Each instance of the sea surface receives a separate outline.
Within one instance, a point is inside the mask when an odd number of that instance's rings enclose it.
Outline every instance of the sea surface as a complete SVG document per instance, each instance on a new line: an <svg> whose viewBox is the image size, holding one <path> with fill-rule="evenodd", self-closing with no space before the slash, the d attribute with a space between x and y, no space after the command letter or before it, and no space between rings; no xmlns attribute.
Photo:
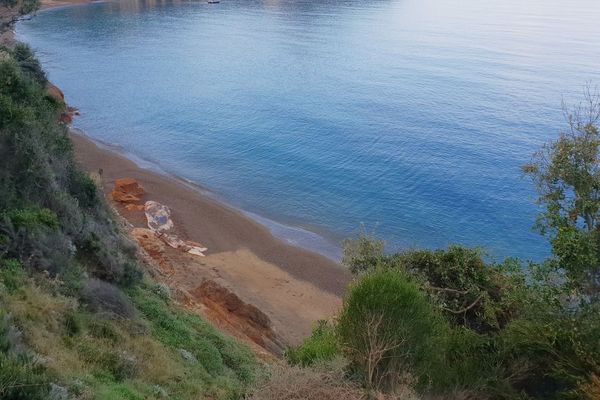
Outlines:
<svg viewBox="0 0 600 400"><path fill-rule="evenodd" d="M68 102L82 111L74 124L92 138L117 147L144 163L195 182L226 202L249 213L287 240L337 258L341 240L365 229L385 239L389 250L417 247L441 248L453 243L484 247L493 260L511 255L539 261L550 253L544 239L531 229L538 210L532 185L519 171L534 151L565 128L560 102L577 102L587 81L600 84L600 0L222 0L218 5L199 1L123 1L54 8L18 25L18 37L36 49L52 81L64 90Z"/></svg>

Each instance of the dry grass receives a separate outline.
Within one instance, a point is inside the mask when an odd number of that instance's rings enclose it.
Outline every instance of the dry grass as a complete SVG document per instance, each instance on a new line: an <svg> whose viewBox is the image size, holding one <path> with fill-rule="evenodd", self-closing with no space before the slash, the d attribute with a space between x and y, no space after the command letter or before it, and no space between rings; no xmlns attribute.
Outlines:
<svg viewBox="0 0 600 400"><path fill-rule="evenodd" d="M600 399L600 378L597 374L592 374L588 382L580 386L580 392L582 396L582 399L587 400L596 400Z"/></svg>
<svg viewBox="0 0 600 400"><path fill-rule="evenodd" d="M107 369L111 366L106 364L107 355L122 355L132 360L131 377L134 382L150 382L167 386L175 381L180 381L186 377L186 366L180 356L164 346L127 319L104 319L100 316L79 312L77 303L74 299L51 293L31 282L12 294L0 293L0 299L6 312L10 314L20 328L23 339L29 348L39 355L41 362L61 377L84 377ZM78 315L88 318L83 324L86 330L70 338L65 327L68 316ZM92 323L96 326L105 326L109 337L103 337L90 331Z"/></svg>
<svg viewBox="0 0 600 400"><path fill-rule="evenodd" d="M88 370L76 353L66 353L62 351L64 344L61 336L53 332L62 332L62 317L76 308L76 304L73 300L60 296L52 296L36 285L25 285L20 291L2 299L7 312L13 317L22 331L24 340L34 351L42 356L45 364L50 364L58 370L72 372Z"/></svg>
<svg viewBox="0 0 600 400"><path fill-rule="evenodd" d="M393 396L380 393L369 392L356 383L345 378L343 369L344 363L340 360L335 360L326 364L306 368L281 364L274 366L268 379L257 388L249 400L381 400L417 400L416 396L412 390L407 388Z"/></svg>

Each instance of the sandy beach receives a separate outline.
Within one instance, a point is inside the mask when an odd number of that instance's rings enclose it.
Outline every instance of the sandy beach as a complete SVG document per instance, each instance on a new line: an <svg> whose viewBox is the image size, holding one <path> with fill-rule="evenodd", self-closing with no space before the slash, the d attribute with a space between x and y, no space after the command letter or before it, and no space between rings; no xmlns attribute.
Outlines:
<svg viewBox="0 0 600 400"><path fill-rule="evenodd" d="M124 156L97 144L83 135L72 132L71 137L75 147L76 158L87 172L97 172L102 168L102 186L107 195L112 189L116 179L128 177L137 180L146 192L142 200L155 200L170 207L177 234L184 239L199 242L209 249L204 257L195 259L188 257L183 259L170 249L169 285L193 292L205 280L210 279L232 291L244 301L257 307L271 319L275 332L287 343L296 343L309 334L312 327L317 320L331 318L341 304L341 297L351 277L348 271L326 257L285 243L271 234L268 229L238 211L207 196L185 182L140 167ZM120 214L136 227L147 227L144 212L128 210L114 203Z"/></svg>
<svg viewBox="0 0 600 400"><path fill-rule="evenodd" d="M177 178L142 168L116 150L98 144L78 132L71 131L76 158L84 170L96 174L102 169L101 185L107 199L128 223L130 232L146 253L146 261L155 266L152 272L156 280L169 286L183 305L207 318L217 326L247 342L260 352L265 350L269 355L279 355L287 344L298 343L309 334L316 321L331 318L339 309L344 291L351 279L350 273L335 262L319 254L288 244L271 234L269 230L240 211L221 203L192 185ZM147 223L144 212L139 209L126 209L123 204L112 201L110 194L116 180L122 178L133 178L142 186L145 192L140 201L154 200L171 208L177 237L200 243L208 249L205 257L194 256L166 246L155 237L150 238L144 233ZM88 0L42 0L41 9L91 2ZM14 44L13 30L3 31L2 43ZM50 84L49 93L60 100L64 99L61 90ZM72 116L70 111L66 122L70 122Z"/></svg>

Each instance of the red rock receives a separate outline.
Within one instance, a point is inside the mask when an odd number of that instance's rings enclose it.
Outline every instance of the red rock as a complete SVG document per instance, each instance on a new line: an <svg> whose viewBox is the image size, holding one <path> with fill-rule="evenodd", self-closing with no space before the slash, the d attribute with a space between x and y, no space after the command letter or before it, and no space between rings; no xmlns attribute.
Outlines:
<svg viewBox="0 0 600 400"><path fill-rule="evenodd" d="M140 201L140 196L146 192L144 190L135 179L129 178L124 178L122 179L118 179L115 181L115 185L111 194L113 200L123 203L135 203Z"/></svg>
<svg viewBox="0 0 600 400"><path fill-rule="evenodd" d="M47 86L46 91L47 89L47 94L52 97L56 100L60 102L64 103L64 95L62 91L56 86L51 83L48 83Z"/></svg>
<svg viewBox="0 0 600 400"><path fill-rule="evenodd" d="M65 124L69 124L71 123L73 118L71 113L64 112L62 113L61 114L59 120L60 122Z"/></svg>
<svg viewBox="0 0 600 400"><path fill-rule="evenodd" d="M143 228L134 228L131 232L131 234L153 259L158 260L163 254L165 250L165 247L161 240L157 238L155 234L151 230Z"/></svg>

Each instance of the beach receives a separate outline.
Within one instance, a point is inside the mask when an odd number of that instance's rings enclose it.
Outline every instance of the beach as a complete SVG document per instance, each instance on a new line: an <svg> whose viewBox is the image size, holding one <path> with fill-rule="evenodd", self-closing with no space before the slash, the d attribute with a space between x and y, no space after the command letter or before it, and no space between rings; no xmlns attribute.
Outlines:
<svg viewBox="0 0 600 400"><path fill-rule="evenodd" d="M113 189L115 180L126 177L135 179L146 190L142 200L154 200L166 205L172 210L172 217L177 235L183 239L198 242L207 248L206 257L196 258L180 255L172 249L167 249L166 255L171 261L167 280L170 286L192 292L207 280L214 281L234 293L246 303L254 305L270 318L275 332L286 343L297 343L308 334L317 320L331 318L339 308L344 291L351 279L350 272L326 257L285 243L271 234L268 229L246 216L240 211L219 202L188 183L173 177L142 168L123 155L97 144L87 137L72 131L71 136L75 150L76 158L84 169L92 173L102 170L102 186L106 195ZM124 206L114 203L117 210L133 227L146 227L146 220L143 212L138 210L127 210Z"/></svg>
<svg viewBox="0 0 600 400"><path fill-rule="evenodd" d="M288 345L297 344L310 333L318 320L328 319L335 315L341 306L342 296L352 277L347 270L327 257L289 244L274 236L267 227L255 221L241 211L220 202L201 188L178 178L143 168L117 150L93 141L81 132L70 129L76 159L82 168L97 178L100 189L123 223L124 230L139 247L140 263L155 280L169 288L173 299L185 307L211 321L214 325L245 342L266 359L281 355ZM142 205L149 199L169 207L174 225L173 233L183 240L198 243L207 248L203 256L189 254L166 244L149 229ZM112 199L111 192L117 179L132 178L143 188L144 193L136 207L129 207ZM87 0L42 0L41 9L90 2ZM2 43L10 46L15 42L13 29L7 29L2 32ZM59 88L49 83L48 94L64 102L64 95ZM68 107L60 120L69 124L77 113L75 108Z"/></svg>
<svg viewBox="0 0 600 400"><path fill-rule="evenodd" d="M124 229L140 247L142 265L159 282L168 286L175 300L192 311L210 320L214 325L246 342L257 352L267 358L280 355L289 344L297 344L310 333L317 321L331 318L340 308L344 291L351 279L351 274L344 268L325 256L291 245L274 236L268 229L242 212L217 200L200 187L175 177L143 168L117 150L94 141L79 131L70 129L76 159L83 169L99 178L99 184L105 197L124 223ZM148 199L168 206L175 226L173 231L180 239L200 243L208 249L203 257L189 254L168 246L148 230L143 205ZM123 178L133 178L145 191L136 209L114 201L110 195L116 180ZM42 9L91 2L86 0L42 0ZM64 95L58 87L49 84L47 93L64 102ZM9 29L3 31L2 42L10 46L14 43L14 32ZM70 106L60 119L69 124L76 113Z"/></svg>

